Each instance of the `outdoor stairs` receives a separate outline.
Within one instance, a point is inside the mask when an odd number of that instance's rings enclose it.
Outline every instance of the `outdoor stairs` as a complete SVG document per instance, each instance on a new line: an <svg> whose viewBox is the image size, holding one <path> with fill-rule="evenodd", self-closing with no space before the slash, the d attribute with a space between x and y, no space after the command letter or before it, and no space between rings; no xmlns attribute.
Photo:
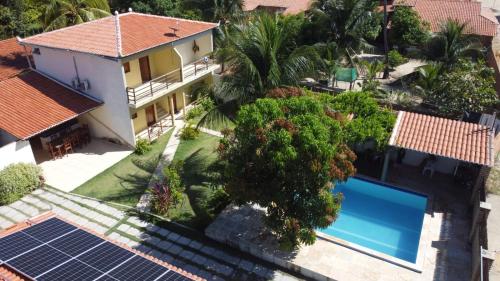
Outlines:
<svg viewBox="0 0 500 281"><path fill-rule="evenodd" d="M155 225L143 219L148 215L141 214L141 219L133 209L126 210L104 202L49 188L36 190L10 205L0 206L0 232L16 224L38 215L50 211L62 218L105 236L116 242L125 244L140 251L208 280L303 280L281 270L269 263L223 245L209 239L199 232L174 223L163 221Z"/></svg>
<svg viewBox="0 0 500 281"><path fill-rule="evenodd" d="M158 120L160 120L165 119L169 117L169 115L165 109L159 104L157 102L156 107L157 114Z"/></svg>

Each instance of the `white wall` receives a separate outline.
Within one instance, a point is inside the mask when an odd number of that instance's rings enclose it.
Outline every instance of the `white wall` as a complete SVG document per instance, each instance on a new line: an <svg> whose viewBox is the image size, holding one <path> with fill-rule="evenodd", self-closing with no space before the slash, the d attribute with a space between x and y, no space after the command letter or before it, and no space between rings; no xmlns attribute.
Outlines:
<svg viewBox="0 0 500 281"><path fill-rule="evenodd" d="M442 157L437 157L437 161L435 167L436 167L436 171L447 174L451 174L453 173L458 162L458 160ZM427 154L409 150L406 150L405 158L404 156L403 160L403 164L413 166L417 166L421 164L424 159L428 156Z"/></svg>
<svg viewBox="0 0 500 281"><path fill-rule="evenodd" d="M71 82L76 76L76 71L74 66L73 57L75 58L80 80L89 80L90 84L90 90L85 93L104 102L103 105L89 113L92 117L86 116L93 136L114 138L131 145L135 145L135 138L132 129L132 122L130 117L122 66L120 62L105 58L93 55L61 50L40 47L40 55L34 54L34 58L37 70L66 84L71 86Z"/></svg>
<svg viewBox="0 0 500 281"><path fill-rule="evenodd" d="M1 147L0 148L0 170L11 164L20 162L27 163L35 163L34 156L29 141L25 141L19 140L21 141L15 141Z"/></svg>
<svg viewBox="0 0 500 281"><path fill-rule="evenodd" d="M199 35L195 37L191 37L183 40L181 44L173 46L179 53L182 57L182 61L184 65L189 64L199 59L213 51L212 35L212 31L210 30ZM193 51L193 43L195 39L199 47L199 51L195 53Z"/></svg>

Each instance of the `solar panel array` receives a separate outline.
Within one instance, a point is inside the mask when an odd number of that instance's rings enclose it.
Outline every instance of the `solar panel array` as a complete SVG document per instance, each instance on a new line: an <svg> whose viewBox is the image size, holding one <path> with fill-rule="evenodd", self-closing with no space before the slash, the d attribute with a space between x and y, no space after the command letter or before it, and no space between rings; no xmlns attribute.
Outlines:
<svg viewBox="0 0 500 281"><path fill-rule="evenodd" d="M123 248L56 218L50 219L17 232L0 239L0 264L4 263L34 280L98 280L102 281L111 280L170 280L181 281L190 279L157 263Z"/></svg>

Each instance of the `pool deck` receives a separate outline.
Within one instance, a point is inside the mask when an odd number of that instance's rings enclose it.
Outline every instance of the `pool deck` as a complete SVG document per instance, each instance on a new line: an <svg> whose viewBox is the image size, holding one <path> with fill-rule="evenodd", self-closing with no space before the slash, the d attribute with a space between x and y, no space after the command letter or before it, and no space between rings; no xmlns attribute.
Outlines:
<svg viewBox="0 0 500 281"><path fill-rule="evenodd" d="M207 235L219 241L241 249L285 267L299 271L305 275L317 280L386 280L390 281L403 280L470 280L470 262L471 254L467 236L470 223L467 201L467 193L459 187L455 187L449 177L436 173L432 179L420 175L417 170L410 167L392 167L388 183L429 195L432 199L432 205L427 215L428 219L424 226L421 240L422 264L422 273L417 272L332 242L319 237L313 245L305 246L291 253L279 250L277 242L274 237L262 224L260 218L264 211L249 206L237 207L228 207L206 230Z"/></svg>

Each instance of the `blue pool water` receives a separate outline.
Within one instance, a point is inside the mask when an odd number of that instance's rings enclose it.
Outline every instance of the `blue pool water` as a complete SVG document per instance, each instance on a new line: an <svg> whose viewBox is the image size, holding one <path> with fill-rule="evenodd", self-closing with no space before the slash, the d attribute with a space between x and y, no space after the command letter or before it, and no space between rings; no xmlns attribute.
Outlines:
<svg viewBox="0 0 500 281"><path fill-rule="evenodd" d="M318 231L392 256L412 263L416 261L421 230L427 202L427 198L424 196L368 181L355 178L351 178L346 182L335 186L334 193L343 192L344 198L339 217L332 225L325 229L319 229Z"/></svg>

